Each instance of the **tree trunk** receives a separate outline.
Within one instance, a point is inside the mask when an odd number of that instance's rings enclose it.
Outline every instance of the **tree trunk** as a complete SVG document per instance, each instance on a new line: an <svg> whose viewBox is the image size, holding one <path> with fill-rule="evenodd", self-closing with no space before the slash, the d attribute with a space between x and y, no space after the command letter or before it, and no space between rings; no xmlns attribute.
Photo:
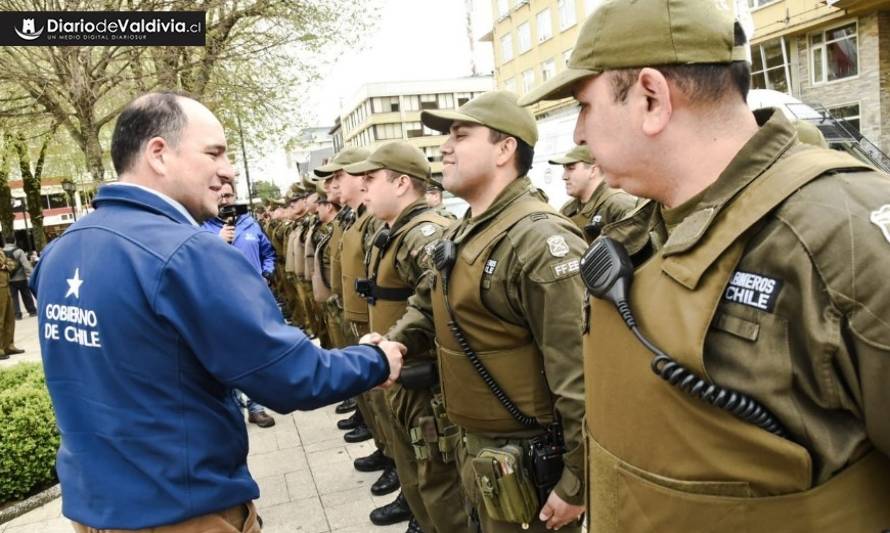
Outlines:
<svg viewBox="0 0 890 533"><path fill-rule="evenodd" d="M29 217L29 226L32 232L34 244L37 251L41 251L46 244L46 238L43 226L42 199L40 193L40 180L32 171L28 146L22 134L18 134L14 144L19 156L20 168L27 205L27 209Z"/></svg>
<svg viewBox="0 0 890 533"><path fill-rule="evenodd" d="M92 123L85 123L83 129L83 142L81 147L84 153L87 169L92 175L95 182L99 183L103 181L105 176L105 172L103 158L103 153L99 139L99 128L95 127Z"/></svg>
<svg viewBox="0 0 890 533"><path fill-rule="evenodd" d="M0 226L2 226L2 233L7 242L13 242L14 238L14 214L12 208L12 204L11 191L8 182L11 157L11 143L8 136L3 136L0 140Z"/></svg>

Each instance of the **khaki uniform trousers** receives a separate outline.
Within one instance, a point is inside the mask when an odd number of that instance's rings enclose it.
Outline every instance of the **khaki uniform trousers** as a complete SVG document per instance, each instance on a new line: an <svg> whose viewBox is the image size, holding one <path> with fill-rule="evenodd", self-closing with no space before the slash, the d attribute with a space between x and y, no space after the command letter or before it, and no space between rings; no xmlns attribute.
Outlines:
<svg viewBox="0 0 890 533"><path fill-rule="evenodd" d="M0 289L0 325L2 325L2 331L0 331L0 349L7 350L14 346L14 337L16 321L14 311L14 307L10 292L8 288Z"/></svg>
<svg viewBox="0 0 890 533"><path fill-rule="evenodd" d="M393 430L392 417L387 404L384 391L378 388L374 388L356 397L357 403L365 423L371 432L376 447L383 452L386 457L393 458L388 444ZM347 332L347 341L349 345L356 344L361 337L370 332L368 323L345 320Z"/></svg>
<svg viewBox="0 0 890 533"><path fill-rule="evenodd" d="M196 517L174 524L136 530L110 529L96 529L74 522L72 524L76 533L261 533L258 517L253 501L224 510Z"/></svg>
<svg viewBox="0 0 890 533"><path fill-rule="evenodd" d="M385 392L394 428L390 449L398 472L402 491L414 515L425 533L469 533L465 501L462 491L459 473L454 462L446 463L437 449L431 450L429 459L418 460L410 440L410 429L418 425L420 417L433 417L431 402L434 394L429 389L409 390L397 384Z"/></svg>
<svg viewBox="0 0 890 533"><path fill-rule="evenodd" d="M521 524L517 524L493 520L486 512L479 488L476 483L471 461L473 457L467 447L465 439L461 439L458 452L458 460L461 478L465 494L472 509L471 513L476 511L481 533L552 533L552 530L547 529L546 524L536 518L530 525L528 529L523 529ZM559 529L561 533L581 533L581 526L574 522L573 521ZM511 444L519 441L510 440Z"/></svg>

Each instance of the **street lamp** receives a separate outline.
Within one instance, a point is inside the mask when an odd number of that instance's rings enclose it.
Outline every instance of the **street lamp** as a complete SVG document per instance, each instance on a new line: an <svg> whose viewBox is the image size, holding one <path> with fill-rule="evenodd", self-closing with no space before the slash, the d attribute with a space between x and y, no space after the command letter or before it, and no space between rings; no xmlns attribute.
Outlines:
<svg viewBox="0 0 890 533"><path fill-rule="evenodd" d="M76 184L72 181L63 181L61 185L62 189L66 192L69 197L71 210L75 222L77 221L77 217L76 213L75 204L74 194L76 190Z"/></svg>

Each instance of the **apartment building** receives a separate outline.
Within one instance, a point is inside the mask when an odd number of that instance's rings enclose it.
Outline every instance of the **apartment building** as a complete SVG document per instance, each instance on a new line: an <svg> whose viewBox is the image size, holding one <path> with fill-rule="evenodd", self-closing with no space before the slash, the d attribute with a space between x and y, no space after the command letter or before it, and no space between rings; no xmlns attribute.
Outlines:
<svg viewBox="0 0 890 533"><path fill-rule="evenodd" d="M834 115L846 119L886 153L890 152L890 1L884 0L748 0L755 28L752 44L752 84L754 88L768 88L787 93L809 104L821 104Z"/></svg>
<svg viewBox="0 0 890 533"><path fill-rule="evenodd" d="M395 140L405 140L421 149L431 163L433 176L441 176L442 165L439 147L446 137L421 125L420 114L422 110L456 109L474 97L493 89L493 80L489 75L463 78L435 80L387 82L366 84L359 89L334 127L329 132L334 138L335 151L345 146L360 146L373 150L383 143Z"/></svg>

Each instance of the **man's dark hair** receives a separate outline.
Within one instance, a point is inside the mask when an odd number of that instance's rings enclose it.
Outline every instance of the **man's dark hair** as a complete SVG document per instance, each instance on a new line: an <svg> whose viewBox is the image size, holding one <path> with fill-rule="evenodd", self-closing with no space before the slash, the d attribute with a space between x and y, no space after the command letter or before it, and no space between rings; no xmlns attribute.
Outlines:
<svg viewBox="0 0 890 533"><path fill-rule="evenodd" d="M418 178L405 174L410 179L413 190L421 195L425 194L426 190L426 182ZM393 181L405 173L400 172L387 169L385 169L387 174L387 181Z"/></svg>
<svg viewBox="0 0 890 533"><path fill-rule="evenodd" d="M698 64L653 66L668 80L674 83L689 99L693 104L698 103L710 104L718 102L731 92L738 94L745 102L750 87L751 75L747 61L735 61L728 63L706 63ZM635 84L641 70L641 68L614 70L610 79L615 103L625 103L630 89ZM734 28L734 46L742 46L747 44L747 38L740 24L736 22Z"/></svg>
<svg viewBox="0 0 890 533"><path fill-rule="evenodd" d="M188 95L166 91L146 94L135 99L127 105L118 118L113 134L111 145L111 156L115 170L118 176L129 169L147 141L154 137L162 137L171 146L178 146L181 133L187 122L186 116L177 99Z"/></svg>
<svg viewBox="0 0 890 533"><path fill-rule="evenodd" d="M509 137L513 137L517 141L516 157L515 159L517 172L519 177L526 176L532 167L534 156L534 148L524 141L513 135L490 128L489 141L493 144L497 143Z"/></svg>

